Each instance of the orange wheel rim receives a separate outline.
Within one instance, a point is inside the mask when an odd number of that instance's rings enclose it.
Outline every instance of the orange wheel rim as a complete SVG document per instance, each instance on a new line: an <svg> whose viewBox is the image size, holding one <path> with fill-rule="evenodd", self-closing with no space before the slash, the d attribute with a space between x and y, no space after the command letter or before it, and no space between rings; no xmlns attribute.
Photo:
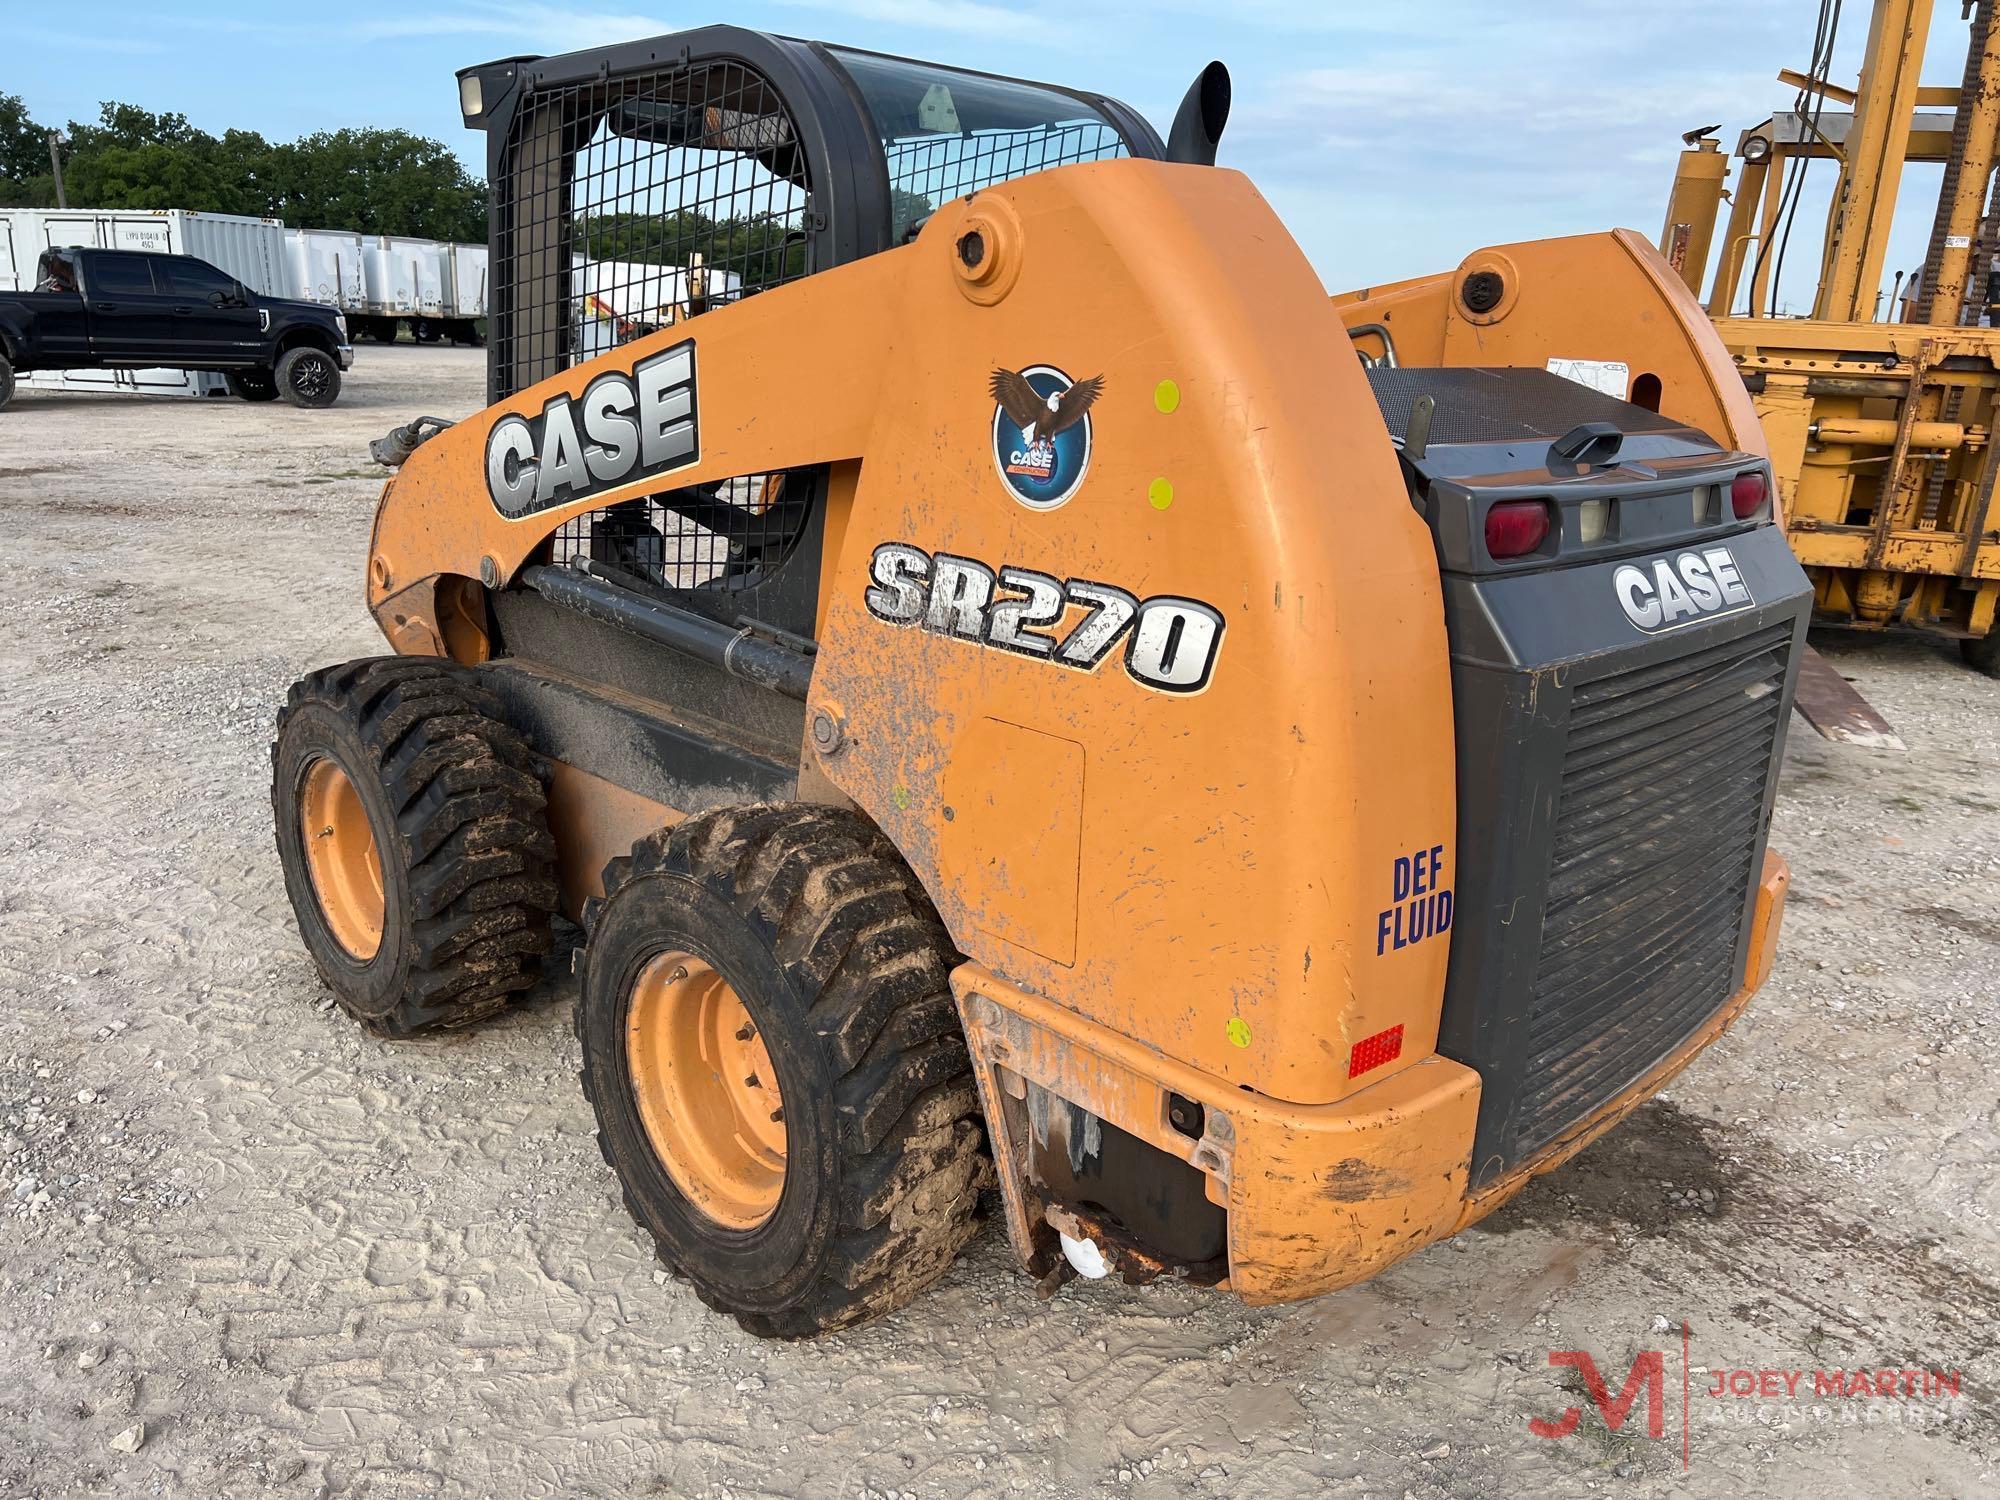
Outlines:
<svg viewBox="0 0 2000 1500"><path fill-rule="evenodd" d="M386 917L381 855L358 790L345 771L328 758L314 760L305 775L300 797L300 817L306 861L320 909L337 942L357 961L371 960L380 948Z"/></svg>
<svg viewBox="0 0 2000 1500"><path fill-rule="evenodd" d="M779 1201L785 1178L787 1138L781 1092L764 1040L734 989L706 960L675 950L649 960L633 983L627 1023L627 1054L637 1106L652 1148L677 1187L705 1216L730 1229L751 1229L768 1219Z"/></svg>

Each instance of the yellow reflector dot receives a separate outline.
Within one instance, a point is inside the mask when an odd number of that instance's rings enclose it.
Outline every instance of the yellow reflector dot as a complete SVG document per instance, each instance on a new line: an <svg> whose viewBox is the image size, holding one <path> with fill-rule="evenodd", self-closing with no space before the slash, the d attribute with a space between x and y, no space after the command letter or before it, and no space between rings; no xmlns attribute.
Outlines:
<svg viewBox="0 0 2000 1500"><path fill-rule="evenodd" d="M1232 1017L1226 1024L1226 1034L1230 1043L1237 1048L1247 1048L1251 1042L1251 1030L1247 1022L1240 1017Z"/></svg>
<svg viewBox="0 0 2000 1500"><path fill-rule="evenodd" d="M1160 381L1155 387L1154 399L1157 409L1164 414L1170 414L1176 410L1180 402L1180 389L1175 381L1169 379Z"/></svg>
<svg viewBox="0 0 2000 1500"><path fill-rule="evenodd" d="M1157 478L1149 484L1148 495L1149 501L1153 508L1164 511L1173 503L1174 493L1172 484L1164 478Z"/></svg>

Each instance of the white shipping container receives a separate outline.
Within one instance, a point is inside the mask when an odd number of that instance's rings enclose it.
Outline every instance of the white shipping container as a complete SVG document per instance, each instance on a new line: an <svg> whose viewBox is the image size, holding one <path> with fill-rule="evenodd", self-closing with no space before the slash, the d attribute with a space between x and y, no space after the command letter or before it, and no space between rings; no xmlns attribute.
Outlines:
<svg viewBox="0 0 2000 1500"><path fill-rule="evenodd" d="M439 241L409 237L379 236L370 238L364 256L367 311L378 315L443 316L449 246Z"/></svg>
<svg viewBox="0 0 2000 1500"><path fill-rule="evenodd" d="M467 319L484 318L487 314L488 278L489 261L487 245L456 243L449 246L448 267L451 272L446 316Z"/></svg>
<svg viewBox="0 0 2000 1500"><path fill-rule="evenodd" d="M129 249L195 256L238 278L252 291L278 297L294 296L282 221L181 210L0 209L0 290L33 291L38 258L47 249L71 246L106 249ZM120 390L151 394L210 395L227 389L220 374L164 369L33 372L19 377L30 388L97 391Z"/></svg>
<svg viewBox="0 0 2000 1500"><path fill-rule="evenodd" d="M364 237L356 232L287 228L285 234L291 285L295 296L345 311L361 311L365 304Z"/></svg>

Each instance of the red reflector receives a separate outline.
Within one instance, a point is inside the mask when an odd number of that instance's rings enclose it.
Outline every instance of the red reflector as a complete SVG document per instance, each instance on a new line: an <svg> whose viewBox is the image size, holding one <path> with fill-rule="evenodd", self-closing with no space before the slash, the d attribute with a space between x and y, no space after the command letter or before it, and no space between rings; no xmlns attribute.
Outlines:
<svg viewBox="0 0 2000 1500"><path fill-rule="evenodd" d="M1495 558L1511 558L1528 554L1539 548L1550 530L1550 512L1546 503L1538 500L1517 500L1497 503L1488 510L1485 521L1485 537L1488 553Z"/></svg>
<svg viewBox="0 0 2000 1500"><path fill-rule="evenodd" d="M1349 1077L1353 1078L1400 1057L1404 1027L1399 1024L1354 1044L1351 1050Z"/></svg>
<svg viewBox="0 0 2000 1500"><path fill-rule="evenodd" d="M1740 520L1750 519L1760 511L1764 504L1767 492L1766 480L1762 472L1754 471L1740 474L1732 481L1730 492L1732 509L1736 518Z"/></svg>

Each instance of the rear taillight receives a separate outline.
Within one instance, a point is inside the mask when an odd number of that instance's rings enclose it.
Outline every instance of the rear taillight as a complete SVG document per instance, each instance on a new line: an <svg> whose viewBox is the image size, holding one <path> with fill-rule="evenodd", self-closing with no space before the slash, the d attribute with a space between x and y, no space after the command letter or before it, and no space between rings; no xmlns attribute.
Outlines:
<svg viewBox="0 0 2000 1500"><path fill-rule="evenodd" d="M1548 503L1538 500L1514 500L1496 503L1487 512L1485 522L1485 539L1489 555L1496 559L1519 557L1533 552L1542 545L1550 530L1551 518Z"/></svg>
<svg viewBox="0 0 2000 1500"><path fill-rule="evenodd" d="M1353 1078L1398 1058L1402 1049L1404 1026L1399 1024L1361 1040L1351 1047L1349 1077Z"/></svg>
<svg viewBox="0 0 2000 1500"><path fill-rule="evenodd" d="M1730 486L1730 496L1733 513L1738 520L1748 520L1761 513L1767 497L1767 481L1762 471L1750 471L1737 475Z"/></svg>

